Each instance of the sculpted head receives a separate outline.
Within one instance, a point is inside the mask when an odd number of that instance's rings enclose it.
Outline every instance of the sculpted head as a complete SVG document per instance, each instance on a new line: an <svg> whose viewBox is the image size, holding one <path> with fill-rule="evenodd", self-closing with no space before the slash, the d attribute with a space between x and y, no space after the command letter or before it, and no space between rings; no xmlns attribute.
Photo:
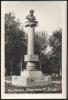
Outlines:
<svg viewBox="0 0 68 100"><path fill-rule="evenodd" d="M34 12L34 10L30 10L30 15L33 16Z"/></svg>
<svg viewBox="0 0 68 100"><path fill-rule="evenodd" d="M34 10L31 9L29 15L27 15L26 19L28 19L28 23L27 21L28 25L27 23L26 27L29 26L33 27L37 26L38 21L37 23L36 18L34 15Z"/></svg>

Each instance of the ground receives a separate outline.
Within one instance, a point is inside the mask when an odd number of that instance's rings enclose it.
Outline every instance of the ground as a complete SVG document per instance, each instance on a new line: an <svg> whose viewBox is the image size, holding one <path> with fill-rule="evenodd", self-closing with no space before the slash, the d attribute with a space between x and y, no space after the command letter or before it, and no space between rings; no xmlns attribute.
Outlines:
<svg viewBox="0 0 68 100"><path fill-rule="evenodd" d="M27 87L13 86L11 83L11 77L7 76L9 77L6 77L5 86L5 93L62 93L62 85L61 81L57 80L53 79L55 80L52 80L52 84L47 86L43 86L31 87Z"/></svg>

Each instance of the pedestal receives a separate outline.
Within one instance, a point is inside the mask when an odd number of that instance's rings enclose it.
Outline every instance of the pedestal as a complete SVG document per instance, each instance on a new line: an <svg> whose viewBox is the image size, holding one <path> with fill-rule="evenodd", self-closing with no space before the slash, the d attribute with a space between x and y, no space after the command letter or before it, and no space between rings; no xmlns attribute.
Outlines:
<svg viewBox="0 0 68 100"><path fill-rule="evenodd" d="M29 54L24 56L24 60L27 62L26 69L27 70L37 70L37 66L36 66L35 62L39 61L38 56L39 55Z"/></svg>
<svg viewBox="0 0 68 100"><path fill-rule="evenodd" d="M21 76L13 76L12 79L12 85L19 86L33 87L38 86L44 86L49 84L50 86L51 82L51 78L50 75L46 76L43 75L41 71L30 71L24 70L21 74Z"/></svg>
<svg viewBox="0 0 68 100"><path fill-rule="evenodd" d="M12 79L12 85L13 85L17 86L15 85L20 86L32 87L33 85L33 87L36 86L41 86L51 84L51 78L48 74L48 76L44 76L40 70L38 70L36 65L35 62L38 61L38 55L25 55L24 58L27 63L26 68L26 70L22 71L20 76L13 76Z"/></svg>

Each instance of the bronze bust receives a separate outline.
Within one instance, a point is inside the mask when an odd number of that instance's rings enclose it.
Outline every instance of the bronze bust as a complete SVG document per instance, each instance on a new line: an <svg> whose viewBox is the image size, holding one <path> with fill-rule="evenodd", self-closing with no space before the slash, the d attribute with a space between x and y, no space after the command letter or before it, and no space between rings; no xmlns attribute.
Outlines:
<svg viewBox="0 0 68 100"><path fill-rule="evenodd" d="M35 21L36 19L36 17L34 15L34 10L30 10L30 15L29 15L25 18L28 19L30 21Z"/></svg>

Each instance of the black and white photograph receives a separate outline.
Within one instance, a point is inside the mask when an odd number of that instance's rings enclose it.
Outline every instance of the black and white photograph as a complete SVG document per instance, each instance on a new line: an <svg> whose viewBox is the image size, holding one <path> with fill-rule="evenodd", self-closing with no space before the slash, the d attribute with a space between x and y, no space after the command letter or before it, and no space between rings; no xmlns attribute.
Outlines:
<svg viewBox="0 0 68 100"><path fill-rule="evenodd" d="M66 47L67 29L67 14L66 16L67 10L67 2L65 1L1 1L1 98L4 99L31 99L29 98L36 99L41 99L39 98L45 99L49 99L53 98L60 99L66 98L67 80L66 81L67 76L66 69L67 71L66 62Z"/></svg>

